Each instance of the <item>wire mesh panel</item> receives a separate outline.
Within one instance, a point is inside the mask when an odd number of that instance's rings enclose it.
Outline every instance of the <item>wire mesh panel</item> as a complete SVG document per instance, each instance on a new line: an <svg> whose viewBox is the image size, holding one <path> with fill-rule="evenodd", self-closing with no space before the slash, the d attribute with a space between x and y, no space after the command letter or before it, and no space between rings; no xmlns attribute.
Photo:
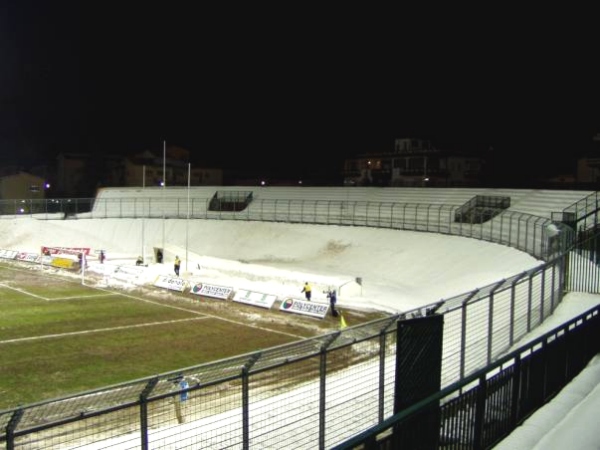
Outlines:
<svg viewBox="0 0 600 450"><path fill-rule="evenodd" d="M501 291L493 293L490 299L491 310L490 321L488 326L490 330L490 339L489 363L496 356L507 350L512 345L511 338L511 325L513 318L511 311L511 291L510 287Z"/></svg>
<svg viewBox="0 0 600 450"><path fill-rule="evenodd" d="M464 332L462 337L463 341L463 367L461 377L463 377L482 367L487 362L487 348L489 337L487 323L490 312L489 307L489 302L479 299L471 303L466 304L465 313L463 317L464 322L463 327ZM482 326L472 326L478 324Z"/></svg>
<svg viewBox="0 0 600 450"><path fill-rule="evenodd" d="M519 281L516 281L511 288L511 309L513 313L512 329L511 336L512 344L516 343L516 342L528 333L531 329L531 312L530 289L529 277L526 276Z"/></svg>
<svg viewBox="0 0 600 450"><path fill-rule="evenodd" d="M444 342L442 354L442 372L441 385L444 387L452 383L461 377L462 361L463 356L462 347L462 327L463 309L454 309L444 314Z"/></svg>
<svg viewBox="0 0 600 450"><path fill-rule="evenodd" d="M268 371L252 374L250 378L249 395L249 448L314 448L318 446L319 434L319 406L320 394L319 373L320 361L318 356L313 356Z"/></svg>
<svg viewBox="0 0 600 450"><path fill-rule="evenodd" d="M325 423L325 446L328 448L335 444L343 441L367 428L377 424L381 420L380 413L389 416L392 412L390 403L393 399L394 367L393 353L383 357L382 349L378 338L373 338L354 346L335 349L328 354L326 383L325 388L326 401L324 413ZM338 364L346 360L355 360L351 368L344 368ZM379 370L387 365L387 370L383 373Z"/></svg>
<svg viewBox="0 0 600 450"><path fill-rule="evenodd" d="M148 431L149 448L240 448L243 442L241 389L239 381L216 385L186 392L182 391L151 403L151 412L150 427Z"/></svg>
<svg viewBox="0 0 600 450"><path fill-rule="evenodd" d="M17 448L40 448L49 449L82 448L89 445L97 445L100 441L119 442L121 448L139 448L140 443L139 422L139 409L135 408L122 408L110 413L81 418L76 417L66 423L62 423L58 426L52 427L42 427L42 431L30 432L18 437L15 442Z"/></svg>

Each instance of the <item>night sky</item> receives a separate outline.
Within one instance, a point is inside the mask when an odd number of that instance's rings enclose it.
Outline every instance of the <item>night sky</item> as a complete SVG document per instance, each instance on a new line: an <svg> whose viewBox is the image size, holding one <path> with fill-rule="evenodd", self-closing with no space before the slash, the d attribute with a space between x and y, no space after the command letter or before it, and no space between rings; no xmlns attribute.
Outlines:
<svg viewBox="0 0 600 450"><path fill-rule="evenodd" d="M483 152L492 147L505 166L517 156L529 160L517 172L563 173L578 157L594 148L592 137L600 132L596 24L585 22L589 16L571 17L563 11L511 14L494 11L475 21L455 10L420 13L364 9L364 5L332 11L301 6L236 5L181 7L158 5L153 9L102 3L23 0L0 9L0 164L17 159L34 161L52 158L59 152L130 154L146 149L162 150L162 142L190 149L193 162L281 177L325 177L338 172L344 157L375 151L392 151L394 138L413 137L431 140L436 147Z"/></svg>

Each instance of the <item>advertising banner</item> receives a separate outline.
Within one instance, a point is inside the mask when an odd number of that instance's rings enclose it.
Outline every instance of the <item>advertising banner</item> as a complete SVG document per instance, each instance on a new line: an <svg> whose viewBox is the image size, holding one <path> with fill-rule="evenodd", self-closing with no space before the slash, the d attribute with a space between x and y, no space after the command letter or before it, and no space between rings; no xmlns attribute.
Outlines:
<svg viewBox="0 0 600 450"><path fill-rule="evenodd" d="M183 292L187 284L185 280L178 278L167 276L161 275L157 277L157 278L154 284L155 286L164 288L180 292Z"/></svg>
<svg viewBox="0 0 600 450"><path fill-rule="evenodd" d="M324 318L327 313L329 308L329 304L317 303L309 301L305 301L291 298L287 298L281 302L280 309L282 311L306 315L322 318Z"/></svg>
<svg viewBox="0 0 600 450"><path fill-rule="evenodd" d="M81 253L86 255L90 255L90 248L68 247L52 247L42 246L42 254L73 254L75 255Z"/></svg>
<svg viewBox="0 0 600 450"><path fill-rule="evenodd" d="M239 302L268 309L270 309L274 303L277 297L274 295L256 292L245 290L238 290L233 297L233 301Z"/></svg>
<svg viewBox="0 0 600 450"><path fill-rule="evenodd" d="M9 259L15 259L18 253L17 251L9 250L4 250L0 249L0 258Z"/></svg>
<svg viewBox="0 0 600 450"><path fill-rule="evenodd" d="M18 261L33 262L38 262L39 260L39 256L38 254L22 252L19 252L16 257L15 259L20 260Z"/></svg>
<svg viewBox="0 0 600 450"><path fill-rule="evenodd" d="M63 258L57 257L52 259L51 264L54 268L55 267L70 269L74 268L75 266L79 266L78 262L77 265L74 260L66 258Z"/></svg>
<svg viewBox="0 0 600 450"><path fill-rule="evenodd" d="M120 265L115 269L114 270L115 273L119 272L128 275L137 277L144 273L144 268L145 267Z"/></svg>
<svg viewBox="0 0 600 450"><path fill-rule="evenodd" d="M222 299L228 299L233 290L232 288L228 287L219 286L202 283L198 283L191 286L190 293L202 296L206 296L211 297Z"/></svg>
<svg viewBox="0 0 600 450"><path fill-rule="evenodd" d="M128 266L118 266L113 269L114 266L102 264L98 266L100 266L100 270L98 270L98 267L94 270L101 271L112 279L128 283L137 284L141 284L140 280L141 280L140 276L144 273L144 267Z"/></svg>

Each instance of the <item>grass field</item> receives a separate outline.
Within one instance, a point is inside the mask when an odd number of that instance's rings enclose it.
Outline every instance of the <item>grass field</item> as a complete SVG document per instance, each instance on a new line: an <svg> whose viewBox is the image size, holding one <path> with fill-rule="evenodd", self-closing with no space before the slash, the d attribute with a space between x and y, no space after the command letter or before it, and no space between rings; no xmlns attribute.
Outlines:
<svg viewBox="0 0 600 450"><path fill-rule="evenodd" d="M331 317L320 319L280 312L275 308L268 310L228 301L198 297L192 299L186 295L149 286L132 291L118 291L95 287L92 279L83 286L80 279L67 272L25 263L2 262L0 269L0 409L5 409L150 376L246 353L333 331L339 329L339 320ZM345 320L352 326L386 316L378 312L344 311Z"/></svg>

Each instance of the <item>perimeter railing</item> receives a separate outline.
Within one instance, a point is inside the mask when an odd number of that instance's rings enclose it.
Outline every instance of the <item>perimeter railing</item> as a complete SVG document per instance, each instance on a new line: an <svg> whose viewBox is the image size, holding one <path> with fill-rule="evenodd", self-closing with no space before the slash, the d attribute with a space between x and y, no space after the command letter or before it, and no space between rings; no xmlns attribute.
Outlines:
<svg viewBox="0 0 600 450"><path fill-rule="evenodd" d="M389 449L393 448L464 449L491 449L511 433L520 423L553 398L583 370L592 358L600 352L600 304L584 313L511 352L484 368L395 414L376 426L357 435L342 444L335 446L335 450Z"/></svg>
<svg viewBox="0 0 600 450"><path fill-rule="evenodd" d="M291 223L360 226L430 232L462 236L498 243L524 251L540 259L548 260L564 251L573 242L574 230L562 222L521 212L505 211L489 220L477 216L477 210L471 216L471 222L460 221L463 205L426 204L358 201L283 199L253 199L243 211L211 210L212 199L147 197L143 198L116 198L37 200L0 200L0 209L3 218L31 216L41 219L57 219L152 218L232 220L282 222Z"/></svg>

